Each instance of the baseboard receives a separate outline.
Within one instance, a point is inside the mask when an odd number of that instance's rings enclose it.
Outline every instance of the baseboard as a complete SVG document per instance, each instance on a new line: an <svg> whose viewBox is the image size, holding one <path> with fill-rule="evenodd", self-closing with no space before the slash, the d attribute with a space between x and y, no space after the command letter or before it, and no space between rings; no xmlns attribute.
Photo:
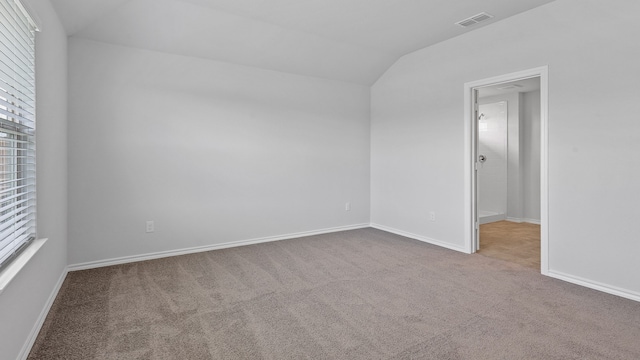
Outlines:
<svg viewBox="0 0 640 360"><path fill-rule="evenodd" d="M618 296L632 300L640 302L640 293L631 291L613 286L578 277L560 272L551 270L547 274L548 276L571 283L596 290L606 293Z"/></svg>
<svg viewBox="0 0 640 360"><path fill-rule="evenodd" d="M17 359L22 360L26 360L33 346L50 310L59 292L66 277L68 272L68 268L65 268L59 278L54 288L40 314L37 319L35 324L30 333Z"/></svg>
<svg viewBox="0 0 640 360"><path fill-rule="evenodd" d="M258 238L203 246L180 249L115 258L95 261L69 265L69 271L76 271L142 261L189 254L229 248L256 244L297 238L343 231L365 228L371 226L367 223L365 224L360 224L322 229L310 231Z"/></svg>
<svg viewBox="0 0 640 360"><path fill-rule="evenodd" d="M541 225L541 220L537 219L519 218L517 218L507 217L507 221L519 223L530 223L532 224Z"/></svg>
<svg viewBox="0 0 640 360"><path fill-rule="evenodd" d="M498 213L500 214L487 215L479 217L479 224L485 224L493 222L501 221L507 219L507 218L504 213Z"/></svg>
<svg viewBox="0 0 640 360"><path fill-rule="evenodd" d="M441 241L430 238L396 229L374 223L370 223L370 227L374 228L391 233L409 238L420 241L452 250L465 253L469 252L463 247L454 245Z"/></svg>

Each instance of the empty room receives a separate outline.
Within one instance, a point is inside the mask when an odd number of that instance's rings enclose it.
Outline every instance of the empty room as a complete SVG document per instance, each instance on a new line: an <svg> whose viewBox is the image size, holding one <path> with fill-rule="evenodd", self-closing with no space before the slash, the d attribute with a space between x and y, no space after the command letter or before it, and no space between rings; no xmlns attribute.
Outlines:
<svg viewBox="0 0 640 360"><path fill-rule="evenodd" d="M640 240L635 222L640 216L640 124L638 116L640 65L640 2L629 0L306 0L0 0L0 360L88 359L640 359Z"/></svg>

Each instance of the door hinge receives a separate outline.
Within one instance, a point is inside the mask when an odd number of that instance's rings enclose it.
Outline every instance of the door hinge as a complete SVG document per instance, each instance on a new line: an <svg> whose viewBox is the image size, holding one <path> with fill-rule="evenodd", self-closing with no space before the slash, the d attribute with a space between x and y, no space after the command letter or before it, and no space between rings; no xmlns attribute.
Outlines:
<svg viewBox="0 0 640 360"><path fill-rule="evenodd" d="M479 224L477 221L475 224L475 229L478 230L479 230Z"/></svg>
<svg viewBox="0 0 640 360"><path fill-rule="evenodd" d="M474 106L475 111L479 111L479 104L477 103L475 103Z"/></svg>
<svg viewBox="0 0 640 360"><path fill-rule="evenodd" d="M478 169L478 162L475 162L474 165L474 170L477 171Z"/></svg>

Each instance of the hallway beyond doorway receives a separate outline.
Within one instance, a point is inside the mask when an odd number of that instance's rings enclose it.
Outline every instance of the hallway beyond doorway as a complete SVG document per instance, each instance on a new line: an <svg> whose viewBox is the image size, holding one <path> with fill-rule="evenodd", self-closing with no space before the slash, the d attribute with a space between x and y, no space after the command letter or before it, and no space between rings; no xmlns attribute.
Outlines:
<svg viewBox="0 0 640 360"><path fill-rule="evenodd" d="M491 223L480 225L480 234L481 246L478 254L485 256L504 260L516 263L540 271L540 225L528 223L519 223L507 221L499 221Z"/></svg>

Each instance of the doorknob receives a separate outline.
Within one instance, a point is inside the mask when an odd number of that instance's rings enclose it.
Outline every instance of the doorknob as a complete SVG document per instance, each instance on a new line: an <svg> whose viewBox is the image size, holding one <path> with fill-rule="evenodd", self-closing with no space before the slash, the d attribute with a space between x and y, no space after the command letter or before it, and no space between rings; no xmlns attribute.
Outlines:
<svg viewBox="0 0 640 360"><path fill-rule="evenodd" d="M481 162L482 163L486 161L486 156L481 154L481 156L480 154L478 158L479 162Z"/></svg>

